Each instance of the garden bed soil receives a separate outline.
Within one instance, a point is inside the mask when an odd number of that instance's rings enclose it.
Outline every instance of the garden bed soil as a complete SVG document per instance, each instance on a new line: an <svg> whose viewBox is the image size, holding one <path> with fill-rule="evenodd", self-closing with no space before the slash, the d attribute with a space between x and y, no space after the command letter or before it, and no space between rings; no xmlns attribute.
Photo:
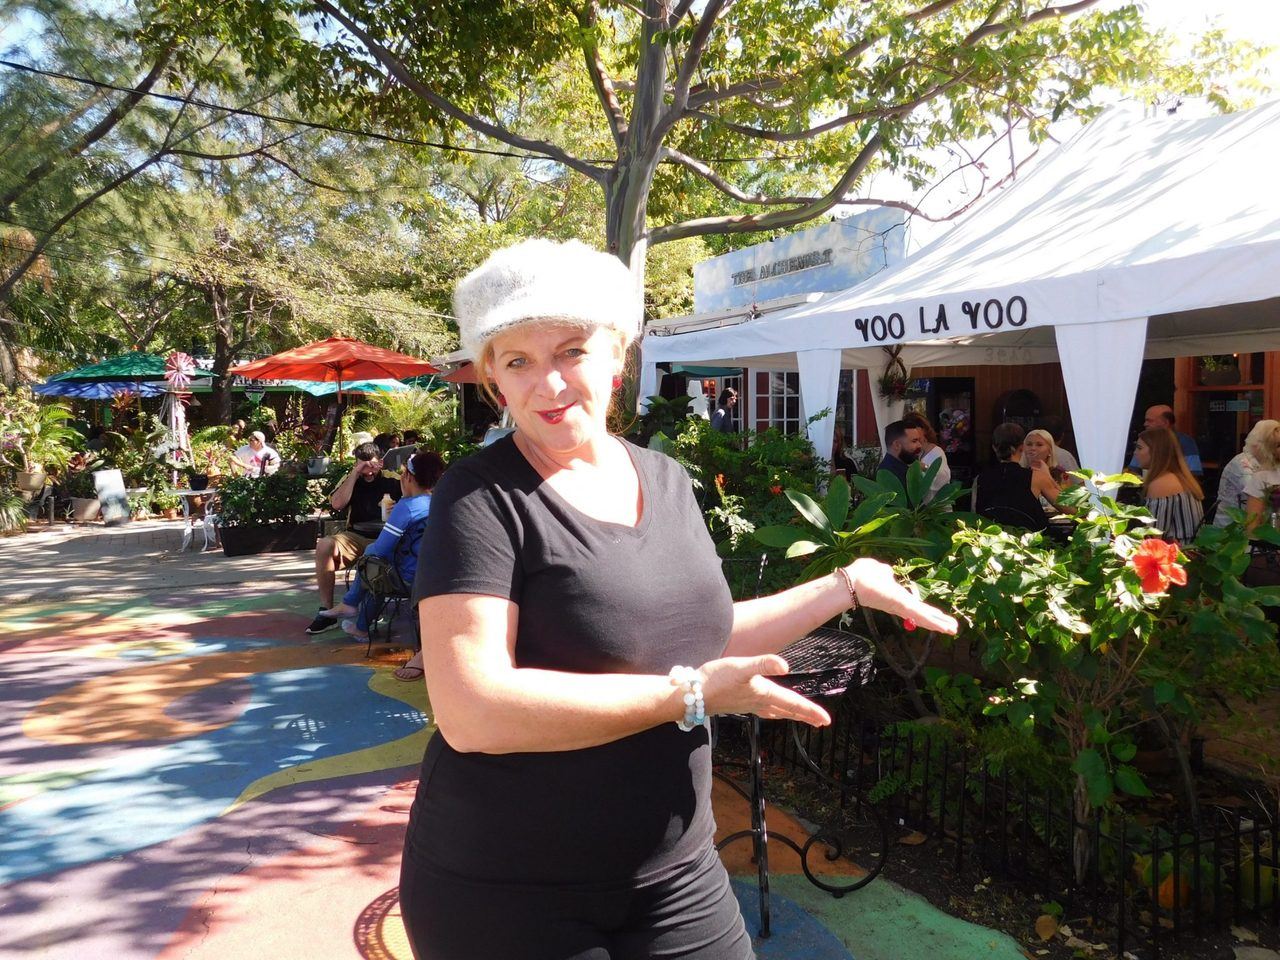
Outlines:
<svg viewBox="0 0 1280 960"><path fill-rule="evenodd" d="M882 877L913 892L937 908L966 921L1006 933L1019 943L1028 957L1065 960L1117 958L1113 932L1093 930L1087 917L1064 916L1059 920L1076 940L1102 949L1092 949L1070 944L1061 929L1045 941L1035 927L1051 901L1029 892L1025 884L968 870L954 871L954 849L929 837L918 843L922 835L899 826ZM811 784L792 777L788 772L775 766L766 770L769 800L806 822L817 823L832 815L834 805L823 804L812 792ZM1160 945L1162 960L1236 960L1235 948L1245 943L1226 930L1198 937L1182 936L1175 942ZM1272 949L1280 948L1280 931L1263 927L1250 931L1258 937L1251 944ZM1146 960L1152 956L1150 949L1128 947L1128 957Z"/></svg>
<svg viewBox="0 0 1280 960"><path fill-rule="evenodd" d="M1044 940L1037 932L1036 925L1054 899L1036 892L1026 883L989 875L968 866L956 872L953 846L898 825L894 831L889 857L881 877L912 891L937 908L961 919L1006 933L1019 943L1028 957L1052 960L1117 958L1113 931L1093 929L1087 915L1060 917L1074 939L1071 947L1061 931ZM766 763L765 778L768 801L810 824L827 822L836 814L838 795L815 786L813 780L777 765ZM1161 942L1161 960L1236 960L1235 947L1249 945L1280 951L1280 931L1273 927L1244 928L1244 936L1255 935L1257 940L1241 940L1229 930L1207 930L1200 938L1181 933L1176 941ZM1228 772L1208 769L1198 778L1202 803L1227 802L1247 786ZM746 761L746 743L731 732L717 743L716 760ZM1176 808L1175 785L1170 782L1165 790L1156 785L1158 807ZM1154 956L1150 949L1129 946L1125 949L1127 957L1146 960ZM1079 904L1079 910L1087 912L1087 904Z"/></svg>

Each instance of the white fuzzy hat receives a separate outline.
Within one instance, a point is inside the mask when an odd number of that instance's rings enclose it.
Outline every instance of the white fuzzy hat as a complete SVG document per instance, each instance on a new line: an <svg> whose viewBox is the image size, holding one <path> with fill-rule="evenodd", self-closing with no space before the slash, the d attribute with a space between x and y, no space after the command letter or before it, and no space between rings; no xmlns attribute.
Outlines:
<svg viewBox="0 0 1280 960"><path fill-rule="evenodd" d="M603 327L616 329L630 340L639 335L643 306L634 277L617 257L594 250L580 241L557 242L545 239L530 239L497 251L456 285L453 308L460 328L462 347L472 358L479 358L486 341L498 332L527 321L551 319L585 327Z"/></svg>

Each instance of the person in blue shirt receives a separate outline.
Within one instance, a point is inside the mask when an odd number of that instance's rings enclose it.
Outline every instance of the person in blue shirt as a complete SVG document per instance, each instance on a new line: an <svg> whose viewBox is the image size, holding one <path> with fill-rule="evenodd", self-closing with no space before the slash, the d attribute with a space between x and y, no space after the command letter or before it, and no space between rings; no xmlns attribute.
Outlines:
<svg viewBox="0 0 1280 960"><path fill-rule="evenodd" d="M1149 407L1144 413L1144 430L1167 428L1175 433L1182 453L1191 474L1198 478L1203 476L1203 468L1197 443L1193 437L1175 430L1175 416L1172 408L1164 403ZM1135 456L1128 465L1132 468L1140 467Z"/></svg>
<svg viewBox="0 0 1280 960"><path fill-rule="evenodd" d="M416 572L421 537L430 508L432 490L446 467L442 459L436 452L421 449L405 462L400 475L402 498L395 504L379 536L365 548L364 555L381 557L395 564L398 573L406 585L413 583ZM370 605L365 602L371 593L361 577L357 577L338 604L321 613L325 616L341 619L344 632L358 640L368 639Z"/></svg>

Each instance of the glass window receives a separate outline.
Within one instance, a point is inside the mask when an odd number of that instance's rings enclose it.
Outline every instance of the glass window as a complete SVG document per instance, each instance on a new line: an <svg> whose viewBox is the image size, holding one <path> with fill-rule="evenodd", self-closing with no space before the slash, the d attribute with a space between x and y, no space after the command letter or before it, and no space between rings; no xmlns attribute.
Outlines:
<svg viewBox="0 0 1280 960"><path fill-rule="evenodd" d="M771 371L767 377L762 374L758 375L757 384L764 384L766 388L758 393L758 408L766 411L767 423L758 425L778 428L788 434L799 433L802 427L798 372L782 371Z"/></svg>

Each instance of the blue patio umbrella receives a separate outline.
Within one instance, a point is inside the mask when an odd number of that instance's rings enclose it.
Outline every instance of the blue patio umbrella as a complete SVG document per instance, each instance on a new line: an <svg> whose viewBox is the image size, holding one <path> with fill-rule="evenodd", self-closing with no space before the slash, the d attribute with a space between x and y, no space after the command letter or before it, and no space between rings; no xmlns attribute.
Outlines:
<svg viewBox="0 0 1280 960"><path fill-rule="evenodd" d="M135 393L145 397L161 396L166 392L166 385L162 383L123 381L86 382L80 381L52 379L46 383L36 384L32 389L37 395L86 400L109 400L122 392Z"/></svg>

